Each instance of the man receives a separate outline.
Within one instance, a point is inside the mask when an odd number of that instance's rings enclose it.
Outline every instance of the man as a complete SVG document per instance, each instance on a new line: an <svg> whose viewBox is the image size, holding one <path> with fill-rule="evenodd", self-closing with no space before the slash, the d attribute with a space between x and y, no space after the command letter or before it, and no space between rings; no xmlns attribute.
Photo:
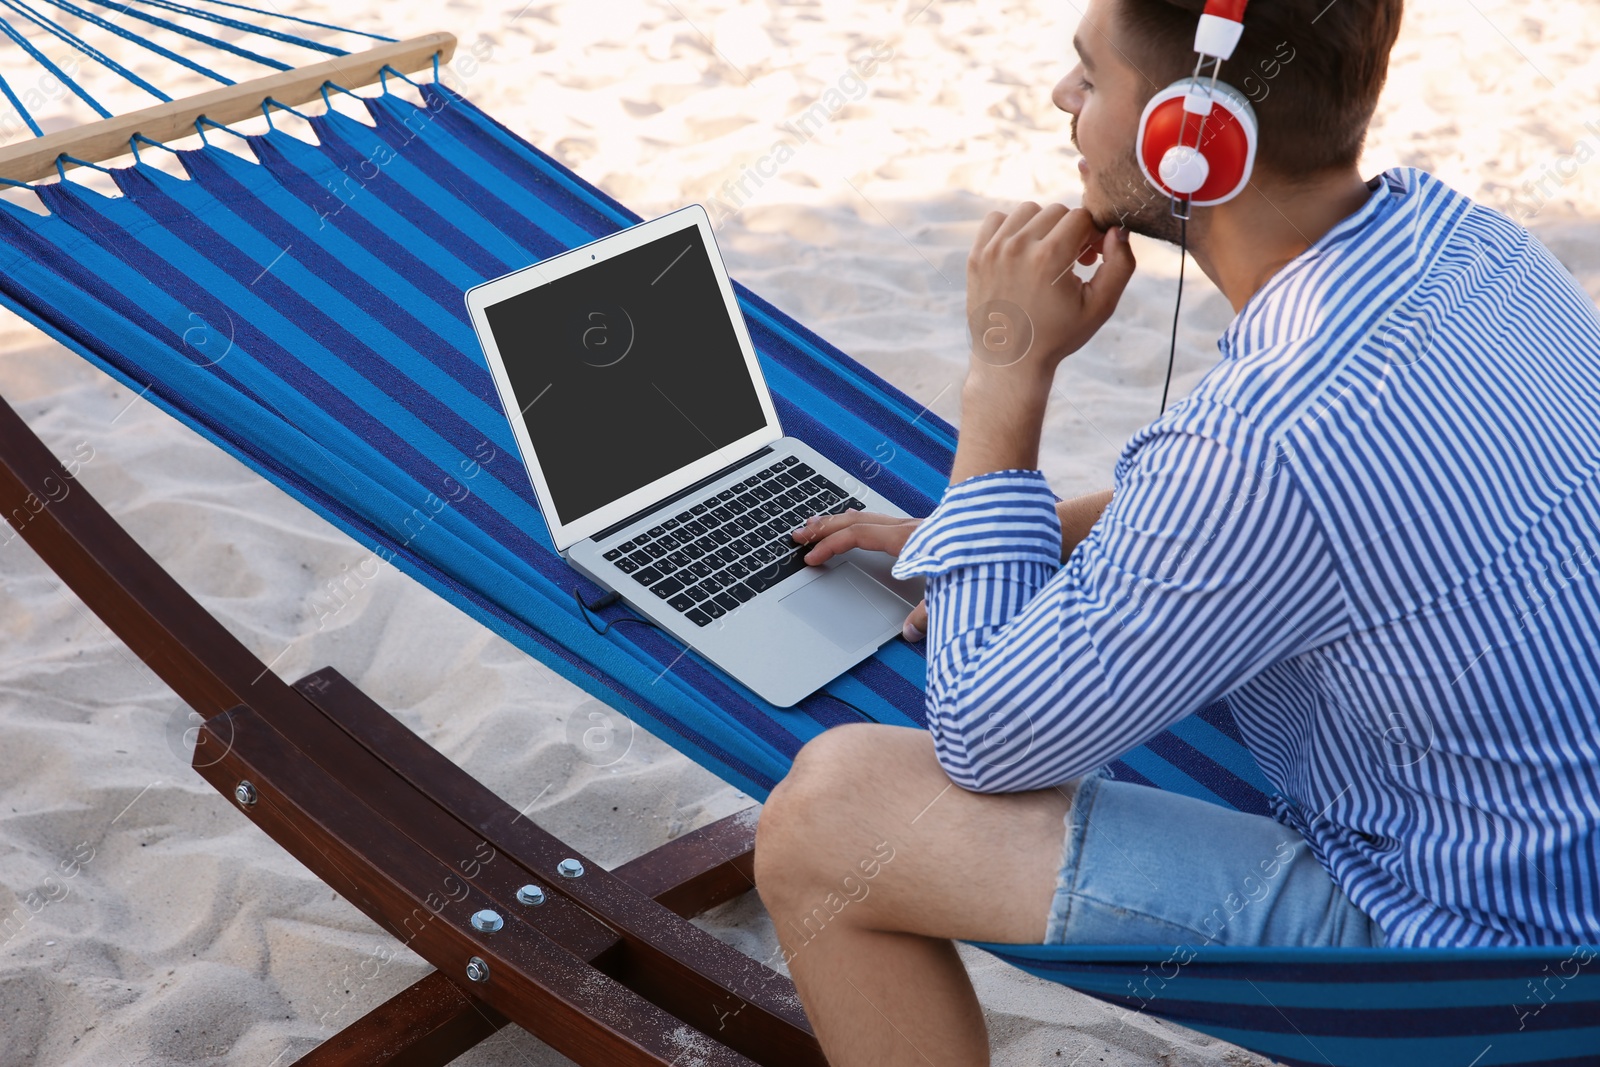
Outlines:
<svg viewBox="0 0 1600 1067"><path fill-rule="evenodd" d="M1199 0L1091 0L1074 43L1081 61L1054 89L1084 160L1083 208L1024 206L983 220L968 263L969 310L1003 300L1026 311L1035 335L1025 358L1007 364L976 348L963 389L961 435L945 497L926 521L849 514L813 520L798 534L814 564L856 545L898 554L898 575L925 574L928 667L928 731L863 724L830 730L806 745L765 806L756 843L756 877L805 1007L832 1064L987 1064L984 1019L952 941L1388 946L1574 944L1600 938L1600 673L1600 317L1568 273L1525 231L1416 170L1396 169L1364 182L1355 166L1399 24L1401 0L1255 0L1222 78L1254 96L1262 133L1253 182L1236 200L1193 209L1186 236L1192 255L1237 311L1218 344L1224 358L1183 401L1131 437L1115 468L1112 492L1057 504L1036 464L1042 418L1055 367L1106 322L1135 266L1125 231L1177 240L1170 202L1145 183L1132 154L1138 115L1152 93L1191 71ZM1101 776L1095 769L1220 697L1277 795L1271 819ZM1103 260L1087 282L1070 268Z"/></svg>

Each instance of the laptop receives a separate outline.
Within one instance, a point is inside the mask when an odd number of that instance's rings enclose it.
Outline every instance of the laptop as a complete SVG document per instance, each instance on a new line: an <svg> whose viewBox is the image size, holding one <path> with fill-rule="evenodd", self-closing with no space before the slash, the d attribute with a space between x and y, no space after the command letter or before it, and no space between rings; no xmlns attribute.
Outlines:
<svg viewBox="0 0 1600 1067"><path fill-rule="evenodd" d="M555 547L572 566L774 706L791 706L900 635L903 620L922 595L923 581L895 579L888 554L855 548L813 567L788 535L809 514L864 510L901 516L907 513L781 426L704 208L691 205L467 290L467 306Z"/></svg>

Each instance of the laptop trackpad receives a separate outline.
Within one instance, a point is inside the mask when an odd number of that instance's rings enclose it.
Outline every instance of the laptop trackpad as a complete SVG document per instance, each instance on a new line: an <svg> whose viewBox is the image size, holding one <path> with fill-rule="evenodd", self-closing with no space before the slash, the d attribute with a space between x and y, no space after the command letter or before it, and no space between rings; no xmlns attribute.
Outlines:
<svg viewBox="0 0 1600 1067"><path fill-rule="evenodd" d="M854 565L848 563L834 569L783 598L780 604L846 651L854 651L883 633L891 624L897 629L907 607L901 599Z"/></svg>

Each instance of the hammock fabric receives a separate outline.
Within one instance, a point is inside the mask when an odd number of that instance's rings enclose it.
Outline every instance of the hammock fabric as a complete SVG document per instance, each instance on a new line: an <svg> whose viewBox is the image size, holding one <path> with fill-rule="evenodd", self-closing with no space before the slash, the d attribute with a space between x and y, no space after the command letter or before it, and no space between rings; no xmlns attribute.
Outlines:
<svg viewBox="0 0 1600 1067"><path fill-rule="evenodd" d="M179 153L189 181L143 163L110 172L123 195L110 198L72 181L35 186L48 215L0 202L0 297L9 307L239 458L404 572L735 786L764 799L806 739L845 721L923 726L924 657L899 639L793 709L777 709L650 627L617 627L598 635L573 602L573 585L590 601L603 593L555 555L462 303L465 288L637 222L640 218L441 85L420 85L424 106L389 91L363 99L372 126L332 111L310 118L319 145L276 131L246 138L259 164L214 146ZM1135 1011L1147 1011L1294 1064L1392 1065L1592 1064L1600 1047L1600 968L1585 949L1371 949L984 945L980 946L1025 970ZM871 484L911 514L927 514L945 489L956 436L949 425L743 286L736 288L784 427L853 472L885 440L897 451ZM1266 815L1269 788L1219 701L1108 766L1115 777ZM618 604L598 612L602 622L632 614Z"/></svg>

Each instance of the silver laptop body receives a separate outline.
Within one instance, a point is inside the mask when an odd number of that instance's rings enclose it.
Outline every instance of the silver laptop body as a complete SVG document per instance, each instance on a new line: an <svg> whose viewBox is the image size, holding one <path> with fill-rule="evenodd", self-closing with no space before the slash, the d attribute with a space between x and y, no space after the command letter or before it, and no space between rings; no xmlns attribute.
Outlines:
<svg viewBox="0 0 1600 1067"><path fill-rule="evenodd" d="M784 435L703 207L692 205L467 290L466 303L555 547L570 564L774 706L789 707L900 635L902 621L922 595L922 581L891 578L889 555L855 548L817 567L804 564L787 533L803 515L852 509L899 515L907 513L801 440Z"/></svg>

